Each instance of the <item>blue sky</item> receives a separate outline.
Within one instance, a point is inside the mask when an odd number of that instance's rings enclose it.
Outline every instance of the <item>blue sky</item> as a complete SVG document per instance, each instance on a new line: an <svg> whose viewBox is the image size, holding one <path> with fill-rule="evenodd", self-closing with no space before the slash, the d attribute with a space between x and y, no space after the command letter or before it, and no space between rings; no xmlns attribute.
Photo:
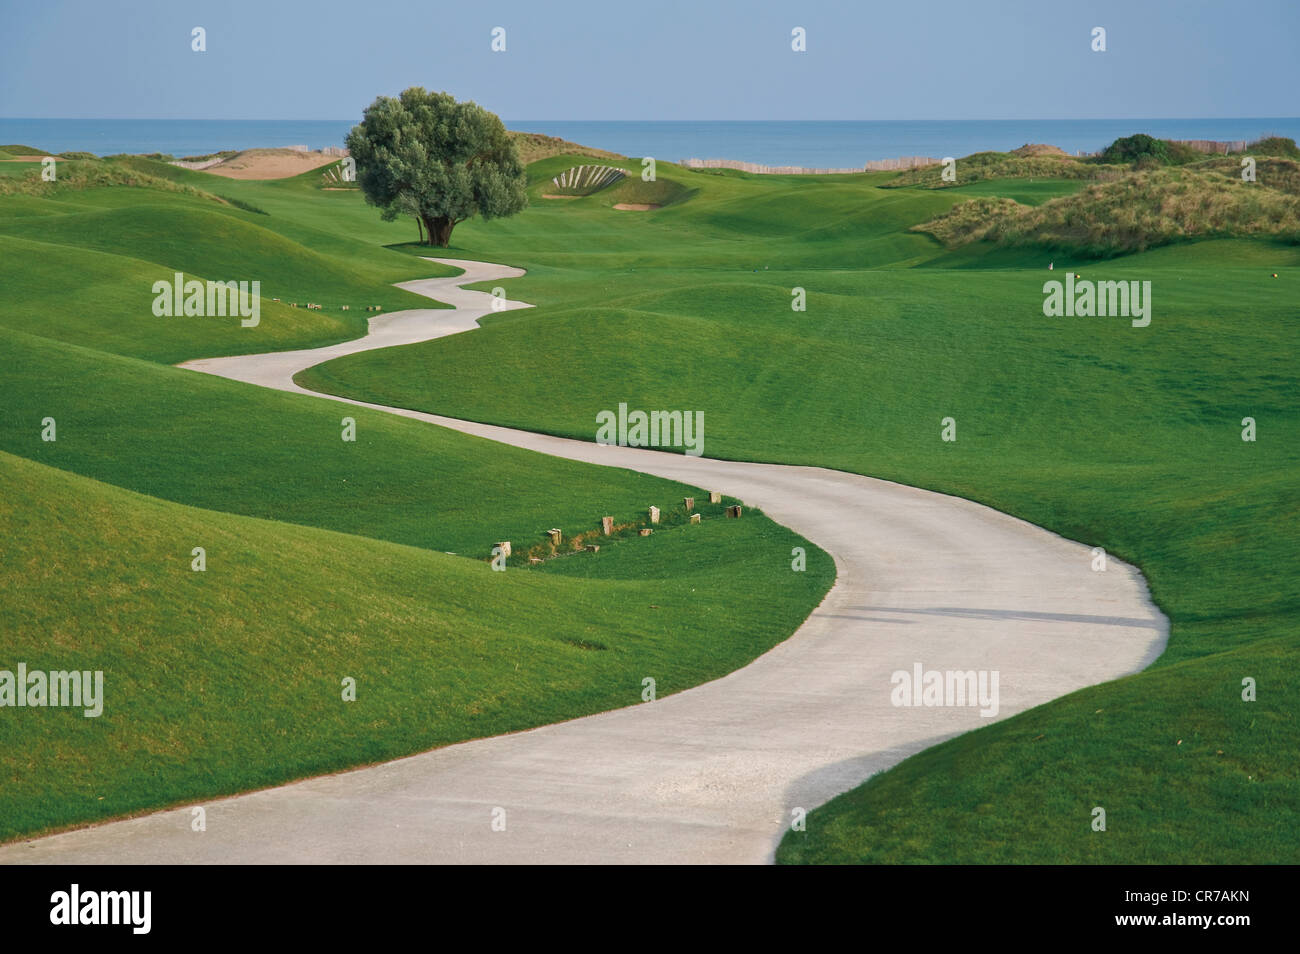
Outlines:
<svg viewBox="0 0 1300 954"><path fill-rule="evenodd" d="M0 116L36 118L343 119L354 117L377 96L418 84L476 101L507 119L924 119L1242 117L1295 116L1300 82L1300 2L1296 0L1120 0L1116 2L933 0L926 2L772 2L756 0L516 2L212 0L4 0L0 38ZM189 36L196 25L207 32L207 52L193 53ZM790 50L791 28L807 30L807 53ZM1094 26L1107 29L1107 52L1090 50ZM491 29L506 28L506 52L491 52Z"/></svg>

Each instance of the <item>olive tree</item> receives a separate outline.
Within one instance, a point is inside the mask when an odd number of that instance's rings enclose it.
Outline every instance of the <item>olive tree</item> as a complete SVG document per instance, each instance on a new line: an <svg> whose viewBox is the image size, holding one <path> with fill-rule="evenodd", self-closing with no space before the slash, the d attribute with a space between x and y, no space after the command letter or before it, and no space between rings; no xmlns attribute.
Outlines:
<svg viewBox="0 0 1300 954"><path fill-rule="evenodd" d="M382 218L391 221L402 213L413 214L423 226L422 242L447 247L454 226L477 213L486 219L510 216L527 206L524 169L499 117L472 102L459 103L450 95L413 87L395 97L378 97L364 112L362 120L348 135L345 142L356 165L357 182L367 202L381 209Z"/></svg>

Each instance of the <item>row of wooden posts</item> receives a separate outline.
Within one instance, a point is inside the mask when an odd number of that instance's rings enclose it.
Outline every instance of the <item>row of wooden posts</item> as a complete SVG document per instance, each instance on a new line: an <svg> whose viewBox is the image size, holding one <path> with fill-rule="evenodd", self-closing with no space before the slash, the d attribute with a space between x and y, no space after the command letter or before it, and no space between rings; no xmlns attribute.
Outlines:
<svg viewBox="0 0 1300 954"><path fill-rule="evenodd" d="M308 302L305 307L312 310L320 310L323 306L319 304ZM382 311L382 306L374 305L370 306L366 306L364 310L377 312ZM345 311L350 309L350 305L341 305L340 309ZM291 302L291 307L295 308L299 307L298 302ZM271 301L278 302L282 300L278 298L273 298Z"/></svg>
<svg viewBox="0 0 1300 954"><path fill-rule="evenodd" d="M694 512L695 498L686 496L683 501L685 511L690 514L690 524L701 523L701 514ZM552 528L546 532L552 545L558 548L562 542L563 536L561 528ZM608 536L614 533L614 517L604 515L601 519L602 534ZM731 518L740 518L744 509L739 504L726 507L726 517ZM499 541L496 545L504 557L510 557L512 553L511 541ZM658 507L650 506L648 510L649 523L659 524L661 512ZM709 502L715 504L721 502L721 492L711 491L709 495ZM639 536L650 536L653 532L653 528L639 528ZM592 545L587 548L597 552L600 546Z"/></svg>

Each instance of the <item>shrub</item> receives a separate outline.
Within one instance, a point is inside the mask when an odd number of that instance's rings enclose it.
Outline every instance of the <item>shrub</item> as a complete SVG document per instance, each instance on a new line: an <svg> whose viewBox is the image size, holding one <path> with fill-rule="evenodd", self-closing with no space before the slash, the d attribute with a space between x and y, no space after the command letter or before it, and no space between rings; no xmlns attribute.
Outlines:
<svg viewBox="0 0 1300 954"><path fill-rule="evenodd" d="M1139 134L1117 139L1103 150L1099 158L1105 163L1135 163L1145 158L1153 158L1163 165L1171 161L1170 144L1165 140L1157 139L1146 134Z"/></svg>

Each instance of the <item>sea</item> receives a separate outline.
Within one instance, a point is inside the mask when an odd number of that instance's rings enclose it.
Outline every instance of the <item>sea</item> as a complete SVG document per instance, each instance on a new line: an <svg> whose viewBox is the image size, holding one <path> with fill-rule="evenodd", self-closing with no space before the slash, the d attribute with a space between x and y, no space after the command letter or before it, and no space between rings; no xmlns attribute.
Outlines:
<svg viewBox="0 0 1300 954"><path fill-rule="evenodd" d="M1139 132L1166 139L1251 140L1274 134L1300 140L1300 118L1172 119L741 121L596 121L507 119L508 129L541 133L635 157L650 156L669 161L723 158L775 166L788 165L821 168L854 168L868 161L910 156L959 157L986 150L1007 151L1028 143L1053 144L1072 154L1096 152L1117 138ZM167 153L180 158L237 148L301 146L313 149L340 145L356 120L0 119L0 143L22 144L51 152L86 151L100 155L123 153Z"/></svg>

